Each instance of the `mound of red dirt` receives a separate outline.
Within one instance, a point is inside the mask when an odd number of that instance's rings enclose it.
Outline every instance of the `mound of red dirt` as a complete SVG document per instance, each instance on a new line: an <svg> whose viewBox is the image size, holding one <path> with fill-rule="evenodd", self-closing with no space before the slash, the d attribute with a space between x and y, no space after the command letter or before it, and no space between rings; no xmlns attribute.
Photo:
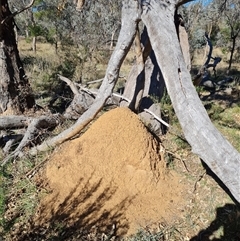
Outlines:
<svg viewBox="0 0 240 241"><path fill-rule="evenodd" d="M112 224L116 225L118 235L122 235L134 233L141 227L149 226L163 221L172 221L178 213L179 203L181 199L182 188L179 177L172 171L166 171L165 162L163 158L163 150L159 143L148 131L136 115L126 108L117 108L104 114L92 124L90 128L79 138L66 143L56 150L46 167L45 173L48 184L51 191L40 204L38 222L42 223L59 222L69 227L82 228L88 229L94 226L103 231Z"/></svg>

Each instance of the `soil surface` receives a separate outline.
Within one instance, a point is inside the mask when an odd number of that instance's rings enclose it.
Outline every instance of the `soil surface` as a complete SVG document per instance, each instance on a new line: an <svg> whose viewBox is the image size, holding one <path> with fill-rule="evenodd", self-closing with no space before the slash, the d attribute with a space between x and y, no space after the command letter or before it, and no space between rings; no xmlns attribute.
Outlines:
<svg viewBox="0 0 240 241"><path fill-rule="evenodd" d="M79 138L66 143L56 150L46 167L45 178L51 191L41 202L36 222L43 223L58 222L68 227L83 228L89 229L95 226L103 232L116 224L116 231L119 236L132 234L142 227L158 225L163 222L171 224L178 215L182 207L183 192L184 188L178 175L173 171L167 171L165 162L163 158L164 150L160 144L148 131L136 115L126 108L116 108L104 114L92 124L90 128Z"/></svg>

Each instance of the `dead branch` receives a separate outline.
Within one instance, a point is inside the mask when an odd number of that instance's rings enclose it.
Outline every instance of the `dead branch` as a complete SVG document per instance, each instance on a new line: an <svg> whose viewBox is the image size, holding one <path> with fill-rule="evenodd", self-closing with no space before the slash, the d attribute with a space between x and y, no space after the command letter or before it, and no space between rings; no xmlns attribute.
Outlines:
<svg viewBox="0 0 240 241"><path fill-rule="evenodd" d="M3 148L3 152L6 154L8 154L15 144L19 142L23 137L25 135L21 134L8 134L4 136L1 139L1 145Z"/></svg>
<svg viewBox="0 0 240 241"><path fill-rule="evenodd" d="M170 126L170 125L155 114L151 111L147 109L144 109L144 111L150 114L157 120L162 124L169 128Z"/></svg>
<svg viewBox="0 0 240 241"><path fill-rule="evenodd" d="M15 116L1 116L0 119L0 130L14 129L18 129L26 127L30 124L28 123L33 119L30 117L21 116L17 116L13 115Z"/></svg>
<svg viewBox="0 0 240 241"><path fill-rule="evenodd" d="M209 45L209 51L207 57L207 58L204 64L200 69L197 75L194 77L193 82L195 86L197 86L201 85L202 82L206 81L209 77L208 69L212 67L214 72L215 78L216 76L216 69L217 64L221 62L221 58L219 57L212 57L212 53L213 49L212 43L207 33L205 33L205 37L207 41L208 47ZM214 61L211 65L210 63L211 59L215 60Z"/></svg>
<svg viewBox="0 0 240 241"><path fill-rule="evenodd" d="M123 106L127 106L134 111L136 111L139 107L144 88L145 88L145 67L144 65L146 61L152 50L151 44L149 40L146 27L145 27L141 35L141 40L139 34L137 35L135 39L136 47L136 57L137 55L136 63L132 68L127 79L126 85L124 91L124 96L129 99L131 100L129 104L124 101L122 101L120 105Z"/></svg>
<svg viewBox="0 0 240 241"><path fill-rule="evenodd" d="M59 74L57 75L60 79L60 80L64 81L70 88L74 95L80 94L79 93L78 89L75 84L75 83L71 81L67 78Z"/></svg>
<svg viewBox="0 0 240 241"><path fill-rule="evenodd" d="M105 78L100 78L102 79L99 79L87 82L86 85L94 84L95 83L99 83L103 81L104 79ZM122 78L126 80L126 77L124 76L120 76L117 78Z"/></svg>
<svg viewBox="0 0 240 241"><path fill-rule="evenodd" d="M16 149L2 161L1 166L4 166L10 159L19 157L23 156L22 150L27 146L28 146L36 140L36 137L40 135L41 134L39 134L41 130L50 130L48 129L54 128L58 125L64 121L63 117L59 114L53 114L55 115L46 116L46 115L33 119L29 125L20 143Z"/></svg>
<svg viewBox="0 0 240 241"><path fill-rule="evenodd" d="M87 82L86 84L88 85L101 82L105 79L104 78L100 78L102 79L99 79Z"/></svg>

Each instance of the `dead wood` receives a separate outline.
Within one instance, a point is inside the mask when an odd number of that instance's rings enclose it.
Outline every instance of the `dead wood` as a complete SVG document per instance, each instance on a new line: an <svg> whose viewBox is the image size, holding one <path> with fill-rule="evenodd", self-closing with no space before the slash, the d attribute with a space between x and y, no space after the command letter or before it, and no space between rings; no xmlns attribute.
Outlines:
<svg viewBox="0 0 240 241"><path fill-rule="evenodd" d="M16 144L22 139L24 135L22 134L9 134L11 135L7 135L2 138L2 143L1 143L3 147L3 151L6 155L7 154L12 150L10 149L13 149L15 145Z"/></svg>
<svg viewBox="0 0 240 241"><path fill-rule="evenodd" d="M193 82L195 86L199 86L200 85L206 81L209 80L210 77L208 69L211 68L213 68L214 74L216 78L216 70L217 64L221 62L221 58L219 57L212 57L213 46L211 41L207 33L205 33L205 37L208 45L209 47L209 51L207 55L207 58L205 62L201 67L197 74L193 79ZM213 63L210 63L211 60L213 60Z"/></svg>
<svg viewBox="0 0 240 241"><path fill-rule="evenodd" d="M28 126L32 119L31 117L19 116L15 116L15 115L13 116L1 116L0 119L0 130L15 129L23 128Z"/></svg>
<svg viewBox="0 0 240 241"><path fill-rule="evenodd" d="M77 87L74 82L73 82L67 78L59 74L58 73L58 77L61 78L59 79L65 82L70 88L74 95L80 94L79 93L79 91Z"/></svg>
<svg viewBox="0 0 240 241"><path fill-rule="evenodd" d="M1 166L4 166L10 159L19 157L23 156L23 152L22 151L23 149L31 144L35 144L36 142L37 137L39 137L45 131L54 128L61 123L62 123L63 119L62 115L58 114L53 114L55 115L47 115L41 116L32 120L29 125L21 141L15 150L2 161ZM9 146L12 142L9 144L5 143ZM8 149L11 147L7 147Z"/></svg>
<svg viewBox="0 0 240 241"><path fill-rule="evenodd" d="M121 103L121 106L128 106L131 110L136 111L138 110L143 96L143 92L146 88L145 87L146 82L151 82L148 78L145 82L145 66L144 64L152 50L152 48L148 37L147 30L145 27L141 36L141 40L139 35L137 35L135 40L136 44L136 62L133 66L130 72L124 89L124 93L123 94L126 98L131 100L130 103L124 101L124 99Z"/></svg>

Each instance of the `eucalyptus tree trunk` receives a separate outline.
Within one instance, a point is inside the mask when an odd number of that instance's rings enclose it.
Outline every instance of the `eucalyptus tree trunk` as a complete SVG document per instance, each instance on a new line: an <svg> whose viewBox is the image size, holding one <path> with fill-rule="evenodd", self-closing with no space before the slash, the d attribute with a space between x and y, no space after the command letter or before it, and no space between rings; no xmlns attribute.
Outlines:
<svg viewBox="0 0 240 241"><path fill-rule="evenodd" d="M240 202L240 155L237 151L221 134L214 126L201 102L195 89L192 83L190 74L185 63L178 39L174 22L174 17L176 6L180 3L176 0L164 1L150 0L148 4L143 7L142 19L147 29L153 50L154 50L158 64L162 72L166 85L169 94L175 111L187 140L192 147L192 151L198 155L222 181L230 191L237 201Z"/></svg>
<svg viewBox="0 0 240 241"><path fill-rule="evenodd" d="M33 107L35 103L29 83L24 71L22 63L20 59L15 36L14 28L15 24L12 13L10 12L7 0L0 0L0 81L0 114L14 113L15 114L21 113Z"/></svg>
<svg viewBox="0 0 240 241"><path fill-rule="evenodd" d="M120 106L128 106L132 110L136 112L142 107L146 109L145 103L149 103L151 98L155 98L155 101L160 101L163 96L165 88L165 84L162 75L161 71L156 60L156 58L150 42L146 27L145 27L141 35L140 41L136 41L138 38L135 40L137 48L136 55L136 62L133 66L128 77L126 85L124 91L123 96L130 100L131 100L130 104L123 99ZM175 24L177 33L184 59L189 71L191 68L190 51L188 39L188 35L184 26L183 20L176 10L175 15ZM143 97L144 101L142 102ZM141 42L138 44L136 43Z"/></svg>

